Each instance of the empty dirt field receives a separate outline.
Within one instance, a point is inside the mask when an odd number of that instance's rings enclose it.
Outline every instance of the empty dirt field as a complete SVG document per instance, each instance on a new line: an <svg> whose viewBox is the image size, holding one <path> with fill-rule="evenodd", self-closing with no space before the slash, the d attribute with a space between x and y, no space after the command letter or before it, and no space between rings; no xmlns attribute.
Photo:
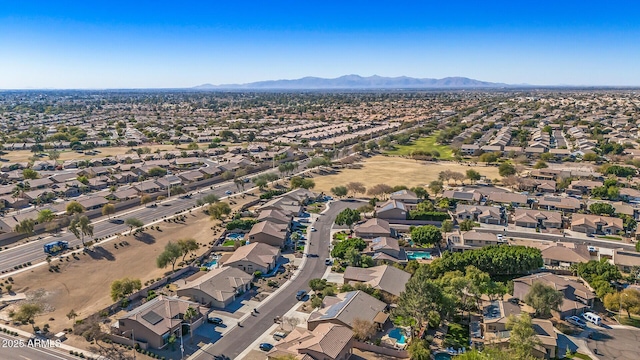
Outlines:
<svg viewBox="0 0 640 360"><path fill-rule="evenodd" d="M409 187L428 185L431 181L436 180L440 171L449 170L464 173L471 168L490 179L500 178L497 167L477 165L471 166L450 162L438 162L438 163L418 161L400 157L383 156L379 155L363 160L361 169L343 169L337 174L314 177L315 185L314 191L321 191L329 194L332 187L343 185L350 182L361 182L367 187L378 184L386 184L391 186L400 185L405 185Z"/></svg>
<svg viewBox="0 0 640 360"><path fill-rule="evenodd" d="M139 237L124 236L117 240L96 245L93 252L78 254L79 261L70 256L68 261L53 261L51 265L60 264L60 273L50 272L48 266L41 266L30 271L13 276L14 281L13 292L27 294L28 298L35 296L48 310L37 318L35 324L41 327L46 323L50 324L53 334L73 325L66 315L73 309L78 315L79 320L111 304L110 285L113 280L127 277L140 279L143 284L148 280L163 277L172 267L161 269L156 266L156 259L168 242L188 237L194 238L201 246L197 252L198 256L208 250L208 245L214 238L211 227L219 222L212 222L202 210L194 210L192 214L187 214L186 223L159 222L161 231L148 229ZM254 198L249 196L245 199L238 199L238 203L232 206L233 211ZM0 314L0 318L7 318L11 305ZM120 246L116 249L114 245L124 240L128 242L129 246ZM29 330L28 324L24 329Z"/></svg>

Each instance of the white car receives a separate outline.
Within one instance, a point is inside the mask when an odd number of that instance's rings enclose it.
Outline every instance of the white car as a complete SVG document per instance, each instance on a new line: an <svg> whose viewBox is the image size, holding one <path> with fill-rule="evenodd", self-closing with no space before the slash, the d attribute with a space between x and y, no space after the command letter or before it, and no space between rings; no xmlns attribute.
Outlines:
<svg viewBox="0 0 640 360"><path fill-rule="evenodd" d="M503 235L501 234L497 234L497 238L499 241L503 241Z"/></svg>
<svg viewBox="0 0 640 360"><path fill-rule="evenodd" d="M313 232L317 231L315 227L310 227L310 231Z"/></svg>

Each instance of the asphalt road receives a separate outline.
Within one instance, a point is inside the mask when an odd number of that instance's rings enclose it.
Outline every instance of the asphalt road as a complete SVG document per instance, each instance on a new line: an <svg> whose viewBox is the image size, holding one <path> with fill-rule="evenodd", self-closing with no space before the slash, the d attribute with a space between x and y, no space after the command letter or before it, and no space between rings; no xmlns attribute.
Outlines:
<svg viewBox="0 0 640 360"><path fill-rule="evenodd" d="M206 188L194 193L190 199L185 199L180 196L174 196L162 202L156 207L148 207L142 206L116 214L114 218L123 219L134 217L147 224L151 222L190 208L202 197L209 194L214 194L221 198L227 197L226 192L230 191L235 193L238 189L231 180L220 184L214 185L214 189ZM44 244L52 241L61 240L68 241L71 248L82 244L81 240L77 239L72 233L65 231L58 237L49 236L4 250L0 251L0 271L13 270L15 266L29 262L35 264L46 260L46 256L43 249ZM124 224L111 223L105 216L93 222L94 228L94 238L102 238L125 232L130 229ZM309 158L298 162L300 172L305 171ZM278 172L277 168L262 172ZM246 188L248 189L254 185L250 182ZM91 238L85 238L85 242L91 240ZM251 178L259 174L254 174Z"/></svg>
<svg viewBox="0 0 640 360"><path fill-rule="evenodd" d="M5 360L38 360L42 359L53 360L77 360L78 357L73 356L68 353L50 346L35 344L29 344L27 339L17 338L4 335L0 335L0 359Z"/></svg>
<svg viewBox="0 0 640 360"><path fill-rule="evenodd" d="M214 344L208 345L202 348L202 352L191 360L208 360L226 358L233 359L247 348L270 327L274 324L274 318L282 316L298 302L295 297L297 291L303 289L309 291L308 283L310 279L322 277L327 267L324 262L326 257L328 257L331 227L335 218L340 211L346 208L356 208L363 205L357 202L340 201L332 203L328 211L312 224L318 231L311 233L309 240L309 254L315 255L307 258L307 262L296 278L290 281L286 288L272 298L266 303L258 307L259 314L255 317L249 317L242 323L242 327L237 327L227 333Z"/></svg>

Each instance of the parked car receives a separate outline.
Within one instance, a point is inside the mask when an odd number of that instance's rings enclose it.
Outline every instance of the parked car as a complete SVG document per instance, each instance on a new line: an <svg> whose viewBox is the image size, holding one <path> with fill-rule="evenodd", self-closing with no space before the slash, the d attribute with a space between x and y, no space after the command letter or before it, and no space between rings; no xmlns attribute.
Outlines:
<svg viewBox="0 0 640 360"><path fill-rule="evenodd" d="M303 300L307 294L307 291L303 290L299 290L296 294L296 299L299 301Z"/></svg>
<svg viewBox="0 0 640 360"><path fill-rule="evenodd" d="M226 195L231 195L232 193L232 191L228 190L226 191L225 192Z"/></svg>
<svg viewBox="0 0 640 360"><path fill-rule="evenodd" d="M207 322L215 325L221 325L223 324L223 320L221 318L217 317L209 317L207 320Z"/></svg>
<svg viewBox="0 0 640 360"><path fill-rule="evenodd" d="M572 324L581 328L584 328L588 325L583 320L576 316L572 316L567 318L566 317L566 321Z"/></svg>
<svg viewBox="0 0 640 360"><path fill-rule="evenodd" d="M260 350L266 351L270 351L274 346L272 344L268 343L261 343L259 346Z"/></svg>
<svg viewBox="0 0 640 360"><path fill-rule="evenodd" d="M325 261L325 265L327 265L328 266L333 264L333 262L330 258L326 258Z"/></svg>
<svg viewBox="0 0 640 360"><path fill-rule="evenodd" d="M592 323L599 326L600 324L601 326L601 321L602 321L600 316L591 312L586 312L582 314L583 319Z"/></svg>
<svg viewBox="0 0 640 360"><path fill-rule="evenodd" d="M317 231L318 230L314 227L310 227L310 231L313 232Z"/></svg>

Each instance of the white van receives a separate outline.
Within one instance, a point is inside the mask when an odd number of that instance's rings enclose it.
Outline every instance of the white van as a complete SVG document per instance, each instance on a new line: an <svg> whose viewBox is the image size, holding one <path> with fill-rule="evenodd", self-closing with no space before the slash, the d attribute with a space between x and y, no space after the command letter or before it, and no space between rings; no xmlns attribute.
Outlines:
<svg viewBox="0 0 640 360"><path fill-rule="evenodd" d="M596 325L600 326L601 324L601 317L598 315L591 312L586 312L582 314L582 316L585 320L590 322Z"/></svg>

